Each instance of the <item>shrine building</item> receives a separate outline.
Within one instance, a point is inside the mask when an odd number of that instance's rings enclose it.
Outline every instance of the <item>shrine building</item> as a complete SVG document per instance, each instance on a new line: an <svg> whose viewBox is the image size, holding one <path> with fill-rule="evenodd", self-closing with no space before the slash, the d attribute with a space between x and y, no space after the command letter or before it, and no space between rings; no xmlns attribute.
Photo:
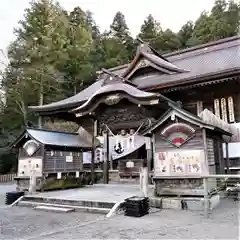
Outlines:
<svg viewBox="0 0 240 240"><path fill-rule="evenodd" d="M105 161L109 162L111 169L117 170L120 178L139 178L139 167L147 165L150 178L156 183L156 195L203 195L202 180L200 176L210 174L220 174L231 170L232 164L229 151L231 143L238 144L240 134L236 126L240 119L240 96L239 92L240 80L240 56L237 52L240 46L240 37L232 37L164 55L160 54L147 43L140 41L136 54L131 63L99 72L99 77L93 84L72 97L56 102L40 106L29 106L30 110L42 116L76 122L90 133L94 137L104 138L103 142ZM239 155L234 160L235 167L240 167ZM213 181L209 190L214 189L217 183Z"/></svg>

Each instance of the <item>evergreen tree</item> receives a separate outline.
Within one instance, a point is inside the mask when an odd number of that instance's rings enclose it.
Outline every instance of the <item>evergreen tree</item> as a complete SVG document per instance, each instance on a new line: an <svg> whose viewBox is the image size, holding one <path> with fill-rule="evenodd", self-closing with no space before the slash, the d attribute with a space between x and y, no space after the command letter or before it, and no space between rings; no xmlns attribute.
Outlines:
<svg viewBox="0 0 240 240"><path fill-rule="evenodd" d="M176 34L172 31L169 29L165 29L167 30L163 31L160 24L154 19L152 15L149 15L144 21L143 26L142 24L140 32L138 36L143 40L148 43L155 49L160 53L166 53L172 51L177 50L182 47L181 46L181 42L177 34Z"/></svg>
<svg viewBox="0 0 240 240"><path fill-rule="evenodd" d="M198 44L205 43L211 41L212 37L211 24L212 26L212 20L209 16L208 13L204 11L204 12L201 13L200 17L196 20L194 28L193 37L194 40L195 38L196 44Z"/></svg>
<svg viewBox="0 0 240 240"><path fill-rule="evenodd" d="M110 32L109 36L115 39L115 41L111 41L111 43L116 42L116 48L119 44L117 42L121 42L119 43L123 45L121 46L126 50L125 54L127 59L130 60L131 60L135 51L135 47L133 39L130 34L129 29L126 22L125 17L121 12L117 12L115 16L114 17L112 24L110 26Z"/></svg>
<svg viewBox="0 0 240 240"><path fill-rule="evenodd" d="M160 52L164 53L171 52L177 50L179 50L182 46L181 42L177 34L176 34L172 31L170 29L166 29L162 34L162 43L160 47L161 47Z"/></svg>
<svg viewBox="0 0 240 240"><path fill-rule="evenodd" d="M127 38L130 36L129 29L126 23L125 17L121 12L117 12L115 16L114 17L112 24L110 26L110 32L111 36L116 38L120 40L123 43L125 43Z"/></svg>
<svg viewBox="0 0 240 240"><path fill-rule="evenodd" d="M229 36L229 28L226 16L227 4L225 0L216 0L214 5L211 11L211 13L209 17L211 20L211 28L210 26L211 32L211 36L210 40L216 40L224 38Z"/></svg>
<svg viewBox="0 0 240 240"><path fill-rule="evenodd" d="M226 19L228 26L228 36L234 36L238 34L240 29L239 30L240 24L240 2L234 1L235 0L230 0L228 4L228 8L225 14Z"/></svg>
<svg viewBox="0 0 240 240"><path fill-rule="evenodd" d="M99 40L101 36L99 28L96 23L93 17L93 16L92 12L88 11L86 11L86 22L87 26L91 32L92 35L92 39L95 40Z"/></svg>
<svg viewBox="0 0 240 240"><path fill-rule="evenodd" d="M203 43L207 43L207 42L221 39L232 36L237 35L239 30L240 18L240 4L233 1L226 2L225 0L216 0L210 14L206 12L202 13L195 23L193 35L194 40L196 44Z"/></svg>
<svg viewBox="0 0 240 240"><path fill-rule="evenodd" d="M189 21L185 24L184 24L178 33L178 36L181 43L181 47L184 48L189 47L195 45L195 42L193 40L194 24L192 21Z"/></svg>
<svg viewBox="0 0 240 240"><path fill-rule="evenodd" d="M138 36L144 41L148 42L151 46L157 50L160 50L162 42L162 34L163 32L159 23L155 20L151 14L144 20L144 22L140 28L140 32Z"/></svg>
<svg viewBox="0 0 240 240"><path fill-rule="evenodd" d="M66 64L63 70L66 72L65 81L65 86L69 86L73 91L69 90L68 95L72 95L77 93L79 91L85 86L91 84L91 76L93 71L93 67L89 60L89 55L91 51L92 47L92 38L91 29L87 27L86 17L85 13L79 8L75 8L74 11L69 14L69 20L70 24L68 28L67 35L68 39L67 54L68 54Z"/></svg>

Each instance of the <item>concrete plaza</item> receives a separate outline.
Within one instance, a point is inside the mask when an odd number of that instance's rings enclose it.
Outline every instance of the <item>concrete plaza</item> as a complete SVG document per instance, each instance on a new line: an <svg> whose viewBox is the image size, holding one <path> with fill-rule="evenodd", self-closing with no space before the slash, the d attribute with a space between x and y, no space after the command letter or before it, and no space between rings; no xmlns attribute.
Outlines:
<svg viewBox="0 0 240 240"><path fill-rule="evenodd" d="M140 190L140 186L137 184L107 184L109 185L103 184L96 184L91 186L87 186L83 188L75 189L64 190L58 191L54 191L39 193L32 195L32 197L38 197L47 198L51 199L51 198L64 200L87 201L111 202L112 202L116 203L130 197L135 196L141 196L142 194ZM150 190L153 187L149 187Z"/></svg>

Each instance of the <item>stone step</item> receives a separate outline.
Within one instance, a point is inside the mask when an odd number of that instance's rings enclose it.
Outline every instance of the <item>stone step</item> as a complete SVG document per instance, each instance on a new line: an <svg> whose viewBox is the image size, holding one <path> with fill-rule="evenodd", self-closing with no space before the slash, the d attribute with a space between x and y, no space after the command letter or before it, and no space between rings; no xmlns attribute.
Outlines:
<svg viewBox="0 0 240 240"><path fill-rule="evenodd" d="M43 211L52 212L67 213L75 211L75 209L73 208L65 208L61 207L47 206L43 206L42 205L34 207L35 210L39 210Z"/></svg>
<svg viewBox="0 0 240 240"><path fill-rule="evenodd" d="M18 203L18 206L29 207L31 207L35 208L41 206L49 207L60 208L74 209L76 211L82 211L92 213L96 213L107 214L111 209L112 208L107 208L91 207L83 206L69 205L63 204L65 205L60 204L48 203L42 203L33 201L29 201L23 200Z"/></svg>
<svg viewBox="0 0 240 240"><path fill-rule="evenodd" d="M65 205L69 205L72 207L79 206L84 207L99 208L110 209L114 206L115 202L96 201L88 200L75 200L67 199L53 198L33 196L24 196L23 201L27 201L40 203L59 204L65 206Z"/></svg>

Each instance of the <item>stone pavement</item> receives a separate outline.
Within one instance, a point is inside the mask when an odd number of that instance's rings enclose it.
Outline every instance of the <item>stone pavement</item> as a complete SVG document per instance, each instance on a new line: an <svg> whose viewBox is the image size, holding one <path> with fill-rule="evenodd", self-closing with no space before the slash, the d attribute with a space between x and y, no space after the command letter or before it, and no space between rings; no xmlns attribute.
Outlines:
<svg viewBox="0 0 240 240"><path fill-rule="evenodd" d="M219 207L214 210L209 219L204 219L202 212L194 212L179 210L162 210L153 209L151 214L140 218L125 217L124 215L117 215L111 218L106 218L101 215L77 212L66 214L43 212L36 211L29 208L17 207L0 209L0 239L9 240L21 239L26 240L70 239L71 240L76 239L80 240L87 239L186 239L239 239L239 203L231 200L223 199Z"/></svg>
<svg viewBox="0 0 240 240"><path fill-rule="evenodd" d="M32 195L33 197L54 198L68 200L74 200L79 201L77 200L91 201L114 202L118 202L127 198L134 196L141 196L140 187L139 185L135 184L122 184L118 183L120 184L108 184L110 185L102 184L96 184L92 186L87 186L83 188L57 191L52 191L48 192L38 193L36 195Z"/></svg>

